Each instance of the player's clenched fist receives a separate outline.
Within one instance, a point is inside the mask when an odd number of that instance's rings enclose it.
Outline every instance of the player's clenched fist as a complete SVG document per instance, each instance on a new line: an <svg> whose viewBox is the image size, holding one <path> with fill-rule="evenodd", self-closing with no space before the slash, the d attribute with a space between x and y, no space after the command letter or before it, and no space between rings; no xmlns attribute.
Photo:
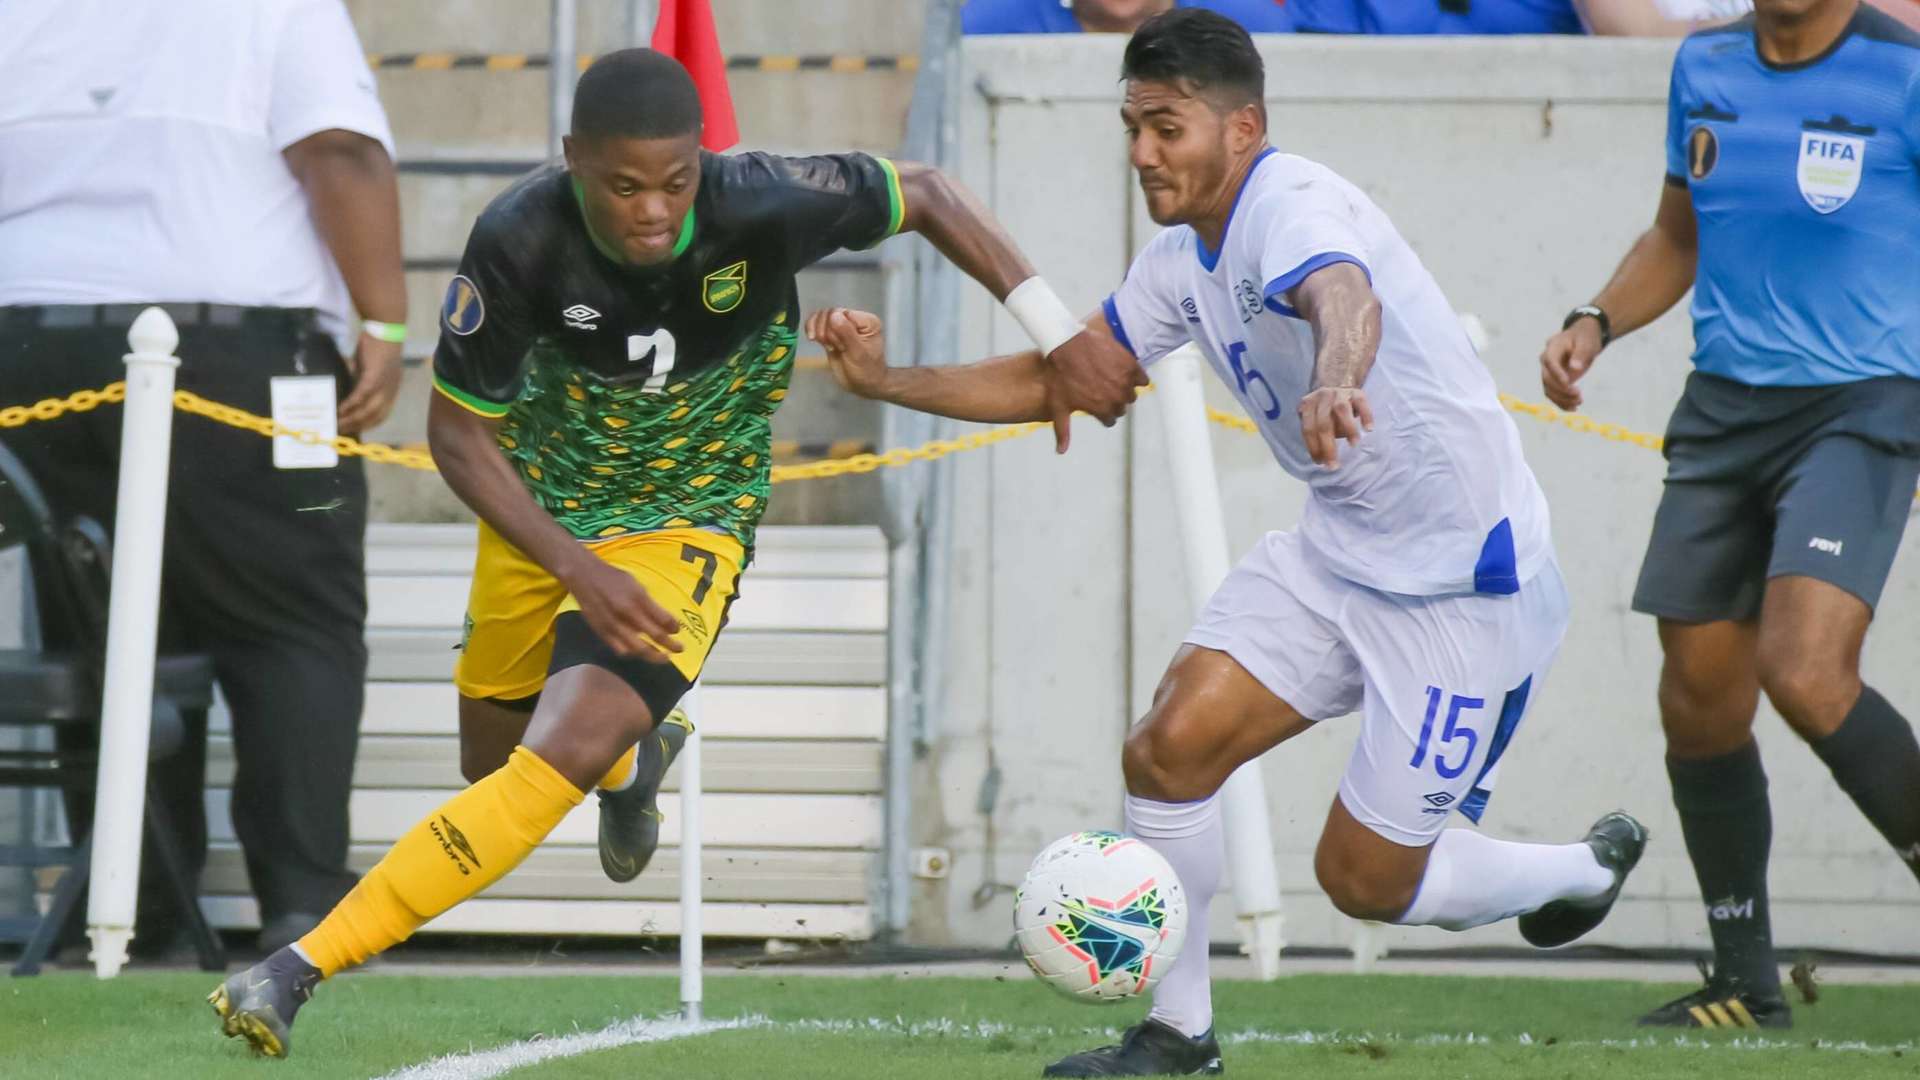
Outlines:
<svg viewBox="0 0 1920 1080"><path fill-rule="evenodd" d="M1343 438L1351 444L1358 444L1364 431L1372 431L1374 420L1365 392L1360 387L1323 387L1312 391L1301 400L1297 408L1302 427L1303 441L1313 461L1330 468L1338 466L1338 441Z"/></svg>
<svg viewBox="0 0 1920 1080"><path fill-rule="evenodd" d="M832 308L815 312L805 322L806 336L826 348L831 374L843 389L858 396L872 398L879 397L888 370L885 355L884 327L881 320L871 313L847 308Z"/></svg>
<svg viewBox="0 0 1920 1080"><path fill-rule="evenodd" d="M1583 401L1583 395L1576 384L1589 370L1604 346L1599 324L1591 318L1575 319L1572 325L1549 338L1540 357L1542 384L1547 397L1559 408L1570 411L1579 409Z"/></svg>

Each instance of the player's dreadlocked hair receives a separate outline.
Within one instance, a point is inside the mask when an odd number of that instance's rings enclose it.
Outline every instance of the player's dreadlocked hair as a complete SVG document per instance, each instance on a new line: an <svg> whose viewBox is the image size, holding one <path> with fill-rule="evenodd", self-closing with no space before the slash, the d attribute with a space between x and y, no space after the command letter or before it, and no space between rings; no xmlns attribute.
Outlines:
<svg viewBox="0 0 1920 1080"><path fill-rule="evenodd" d="M631 48L602 55L583 73L577 83L571 117L571 133L577 137L597 138L611 136L647 139L673 137L701 131L702 121L700 98L690 74L675 59L650 49Z"/></svg>
<svg viewBox="0 0 1920 1080"><path fill-rule="evenodd" d="M1229 109L1249 104L1260 104L1264 98L1264 64L1248 32L1234 20L1204 8L1175 8L1147 20L1134 32L1125 49L1121 79L1187 85L1193 92Z"/></svg>

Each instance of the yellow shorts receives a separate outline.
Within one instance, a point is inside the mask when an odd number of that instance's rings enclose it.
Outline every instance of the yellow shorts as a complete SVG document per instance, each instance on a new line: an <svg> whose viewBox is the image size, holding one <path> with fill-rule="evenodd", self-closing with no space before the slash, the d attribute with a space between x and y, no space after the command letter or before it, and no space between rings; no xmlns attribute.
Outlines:
<svg viewBox="0 0 1920 1080"><path fill-rule="evenodd" d="M539 693L546 680L554 646L554 620L563 612L580 610L577 602L556 579L482 522L479 527L478 551L468 606L462 650L455 669L455 685L464 697L515 701ZM698 677L736 592L745 550L734 537L704 530L678 529L633 534L591 544L588 548L602 560L631 574L656 602L680 618L683 651L670 655L673 665L690 682Z"/></svg>

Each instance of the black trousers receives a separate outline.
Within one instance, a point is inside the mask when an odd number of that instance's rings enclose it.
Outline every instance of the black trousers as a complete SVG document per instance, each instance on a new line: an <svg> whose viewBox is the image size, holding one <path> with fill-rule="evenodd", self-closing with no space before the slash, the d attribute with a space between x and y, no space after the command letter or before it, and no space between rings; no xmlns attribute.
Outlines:
<svg viewBox="0 0 1920 1080"><path fill-rule="evenodd" d="M176 412L164 555L160 649L210 654L231 713L236 767L230 812L264 921L291 912L325 914L356 882L346 865L349 837L348 805L366 677L364 540L368 498L362 462L351 458L330 469L277 470L267 437ZM271 375L334 374L343 398L349 381L337 347L302 313L254 308L234 325L182 324L177 386L266 416ZM0 309L0 404L23 404L123 379L126 323L50 328L31 309ZM0 432L42 485L57 515L87 514L113 527L122 416L116 406ZM207 841L205 790L206 723L190 715L184 755L150 780L181 829L183 846L196 869L204 866ZM169 931L174 916L143 861L141 939ZM83 829L91 806L73 807Z"/></svg>

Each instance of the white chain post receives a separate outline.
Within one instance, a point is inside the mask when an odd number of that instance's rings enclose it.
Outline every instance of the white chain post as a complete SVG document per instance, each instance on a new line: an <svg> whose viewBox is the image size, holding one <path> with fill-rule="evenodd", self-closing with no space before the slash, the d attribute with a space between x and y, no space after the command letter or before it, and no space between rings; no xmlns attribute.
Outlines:
<svg viewBox="0 0 1920 1080"><path fill-rule="evenodd" d="M1159 389L1176 510L1186 556L1187 578L1194 611L1198 613L1230 570L1230 557L1203 393L1201 356L1190 344L1167 356L1155 368L1155 385ZM1279 977L1283 932L1282 905L1263 778L1257 760L1245 764L1228 778L1221 792L1228 865L1242 933L1241 952L1251 958L1258 979L1271 980Z"/></svg>
<svg viewBox="0 0 1920 1080"><path fill-rule="evenodd" d="M679 814L680 818L680 996L683 1019L697 1023L703 1018L703 962L701 796L702 789L701 758L703 718L700 703L700 687L697 681L684 696L680 706L692 727L679 754L680 784Z"/></svg>
<svg viewBox="0 0 1920 1080"><path fill-rule="evenodd" d="M127 370L112 563L109 618L89 888L88 928L97 978L115 977L124 965L133 931L142 841L156 651L160 581L167 500L178 332L171 318L159 307L149 307L135 320L128 334Z"/></svg>

